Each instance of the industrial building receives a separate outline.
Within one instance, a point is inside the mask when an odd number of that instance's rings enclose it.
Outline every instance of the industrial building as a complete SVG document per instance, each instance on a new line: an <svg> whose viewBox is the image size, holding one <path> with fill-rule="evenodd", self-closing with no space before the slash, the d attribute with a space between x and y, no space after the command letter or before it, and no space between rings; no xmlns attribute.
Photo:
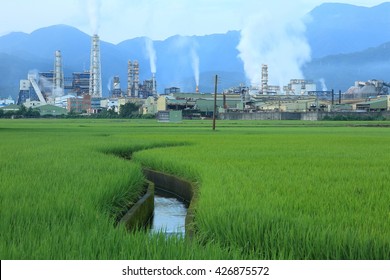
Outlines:
<svg viewBox="0 0 390 280"><path fill-rule="evenodd" d="M29 73L26 80L21 80L20 83L19 94L17 104L24 104L27 102L38 102L41 104L51 103L53 104L56 97L64 96L64 94L73 94L77 96L91 95L93 97L102 97L100 50L100 40L98 35L94 35L92 38L90 62L90 71L76 72L72 73L72 77L64 77L61 51L55 51L54 70L49 71L47 72Z"/></svg>
<svg viewBox="0 0 390 280"><path fill-rule="evenodd" d="M12 98L11 96L7 98L1 98L0 101L0 110L3 107L10 106L8 105L15 104L15 102Z"/></svg>
<svg viewBox="0 0 390 280"><path fill-rule="evenodd" d="M63 93L73 94L77 96L88 94L89 90L89 79L90 75L89 72L76 72L72 74L72 78L70 84L65 81L63 90L59 91L58 88L53 87L54 73L52 72L39 72L37 73L29 73L26 80L20 80L20 85L18 98L17 103L19 105L24 104L28 99L32 101L38 101L43 104L52 102L55 98L63 96ZM61 94L57 93L61 92Z"/></svg>
<svg viewBox="0 0 390 280"><path fill-rule="evenodd" d="M146 99L145 100L143 105L142 106L142 114L147 115L147 114L151 115L155 115L160 111L166 111L167 109L167 100L165 96L155 97L151 96Z"/></svg>
<svg viewBox="0 0 390 280"><path fill-rule="evenodd" d="M29 73L26 80L20 80L20 88L17 103L19 105L25 104L24 103L29 100L32 101L36 101L42 103L42 104L46 104L46 100L44 96L45 92L41 91L45 89L45 86L43 82L42 84L42 80L46 79L42 74L42 76L38 73Z"/></svg>
<svg viewBox="0 0 390 280"><path fill-rule="evenodd" d="M169 87L171 88L167 88L164 90L164 94L167 95L171 94L180 93L181 91L181 89L177 87Z"/></svg>
<svg viewBox="0 0 390 280"><path fill-rule="evenodd" d="M365 82L361 81L356 81L354 86L350 87L345 94L344 93L346 99L364 99L372 97L372 96L387 95L389 94L389 90L390 84L385 82L381 80L370 80Z"/></svg>
<svg viewBox="0 0 390 280"><path fill-rule="evenodd" d="M175 111L172 110L168 111L159 111L157 115L157 118L158 122L170 122L177 123L182 122L183 118L182 113L182 111Z"/></svg>
<svg viewBox="0 0 390 280"><path fill-rule="evenodd" d="M356 105L356 110L359 111L370 112L374 112L389 111L390 109L390 95L386 95L388 96L382 96L378 98L368 100L364 102L358 103Z"/></svg>
<svg viewBox="0 0 390 280"><path fill-rule="evenodd" d="M151 96L157 97L157 85L155 73L152 73L152 77L148 80L144 80L143 83L140 83L139 78L139 64L136 59L133 63L130 59L128 62L128 76L127 97L135 97L145 99Z"/></svg>
<svg viewBox="0 0 390 280"><path fill-rule="evenodd" d="M81 97L79 96L67 99L67 108L68 112L81 113L86 113L90 110L91 106L91 96L89 95L85 95Z"/></svg>
<svg viewBox="0 0 390 280"><path fill-rule="evenodd" d="M123 93L121 89L120 80L119 76L115 76L112 80L112 82L110 86L111 90L110 91L110 96L114 98L122 97L123 95Z"/></svg>
<svg viewBox="0 0 390 280"><path fill-rule="evenodd" d="M138 97L139 83L139 64L137 60L134 61L134 64L130 59L128 62L128 79L127 96L130 97Z"/></svg>
<svg viewBox="0 0 390 280"><path fill-rule="evenodd" d="M127 88L122 92L120 77L117 75L112 77L109 84L109 98L103 98L100 41L99 36L95 34L91 38L90 67L89 71L73 72L69 78L64 76L61 51L55 51L53 69L46 72L34 72L28 73L27 78L20 81L19 94L17 104L35 108L40 108L44 114L58 110L50 106L65 108L69 112L93 114L109 109L119 112L120 106L130 102L139 104L143 114L151 114L157 116L159 112L164 112L168 116L166 112L175 111L182 111L182 118L190 118L194 116L211 117L214 111L214 94L198 93L199 85L196 85L195 93L182 93L179 87L166 88L162 96L157 93L156 73L151 73L151 78L140 82L140 63L136 60L127 60ZM371 80L364 82L359 81L344 94L339 93L338 105L334 103L334 91L318 91L315 81L303 79L291 79L287 86L269 85L269 69L267 64L262 64L261 69L261 82L256 85L247 86L243 84L224 90L222 94L217 94L216 101L217 108L219 113L240 112L246 113L259 112L281 112L285 113L328 112L335 111L339 112L355 110L368 112L389 110L389 84L383 81ZM386 98L373 99L373 97L386 95Z"/></svg>
<svg viewBox="0 0 390 280"><path fill-rule="evenodd" d="M78 96L89 94L90 73L89 71L84 71L86 72L76 72L72 73L71 85L67 86L65 84L65 90L67 90L67 92L72 93Z"/></svg>
<svg viewBox="0 0 390 280"><path fill-rule="evenodd" d="M317 86L315 82L314 84L314 81L302 79L292 79L288 85L283 88L284 91L286 95L309 95L310 92L316 92L317 90Z"/></svg>
<svg viewBox="0 0 390 280"><path fill-rule="evenodd" d="M44 104L46 105L42 105L35 108L40 114L40 116L58 116L65 115L68 113L67 109L52 105L48 104Z"/></svg>

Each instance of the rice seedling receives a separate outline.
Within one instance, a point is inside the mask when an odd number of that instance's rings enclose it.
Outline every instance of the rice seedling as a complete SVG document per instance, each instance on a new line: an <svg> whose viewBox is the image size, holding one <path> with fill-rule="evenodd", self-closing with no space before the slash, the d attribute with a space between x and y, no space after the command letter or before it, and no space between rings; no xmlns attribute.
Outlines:
<svg viewBox="0 0 390 280"><path fill-rule="evenodd" d="M211 132L211 123L207 121L196 121L179 124L158 124L153 120L0 120L1 151L0 166L1 183L0 188L0 259L388 259L390 255L389 231L390 200L388 162L390 151L388 144L390 130L383 127L353 126L349 123L321 122L221 122L215 133ZM137 200L143 188L142 166L174 174L196 182L199 192L195 215L196 237L192 240L168 238L160 234L151 235L141 231L127 234L123 226L115 226L116 215Z"/></svg>

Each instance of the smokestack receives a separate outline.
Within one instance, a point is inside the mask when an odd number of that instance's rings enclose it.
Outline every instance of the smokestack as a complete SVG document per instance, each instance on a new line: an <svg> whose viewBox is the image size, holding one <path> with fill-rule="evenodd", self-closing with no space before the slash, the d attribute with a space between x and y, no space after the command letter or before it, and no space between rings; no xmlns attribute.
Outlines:
<svg viewBox="0 0 390 280"><path fill-rule="evenodd" d="M134 97L133 93L134 93L133 89L134 79L134 70L132 62L129 59L128 64L128 79L127 92L127 96L131 96Z"/></svg>
<svg viewBox="0 0 390 280"><path fill-rule="evenodd" d="M154 73L152 73L152 92L153 96L157 96L156 78L156 74Z"/></svg>
<svg viewBox="0 0 390 280"><path fill-rule="evenodd" d="M90 73L89 94L93 97L102 97L102 86L101 71L100 50L100 41L99 36L95 34L92 39L91 53L90 66Z"/></svg>
<svg viewBox="0 0 390 280"><path fill-rule="evenodd" d="M135 60L134 63L133 68L134 72L133 77L134 77L133 81L134 85L134 96L137 97L138 97L139 83L139 64L137 60Z"/></svg>
<svg viewBox="0 0 390 280"><path fill-rule="evenodd" d="M261 81L262 90L261 88L262 94L267 94L268 92L268 65L264 64L262 66L262 83Z"/></svg>
<svg viewBox="0 0 390 280"><path fill-rule="evenodd" d="M112 88L111 92L112 97L120 97L122 96L122 92L120 84L120 77L118 76L114 76L112 80L112 83L111 88Z"/></svg>
<svg viewBox="0 0 390 280"><path fill-rule="evenodd" d="M60 49L55 52L55 58L54 73L53 90L53 94L54 96L59 95L63 95L64 75L63 76L62 61L62 57Z"/></svg>

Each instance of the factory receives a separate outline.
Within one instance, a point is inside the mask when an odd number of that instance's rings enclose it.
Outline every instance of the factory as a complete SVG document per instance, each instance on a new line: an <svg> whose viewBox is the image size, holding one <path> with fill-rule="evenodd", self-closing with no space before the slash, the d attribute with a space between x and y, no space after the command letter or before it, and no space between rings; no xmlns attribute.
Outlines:
<svg viewBox="0 0 390 280"><path fill-rule="evenodd" d="M108 109L118 113L121 106L129 102L140 104L140 113L157 116L159 112L176 111L182 111L182 118L212 117L214 110L214 94L199 93L199 83L196 84L195 93L184 93L177 87L166 88L163 95L158 94L157 89L156 73L151 72L151 78L140 82L140 63L136 60L127 60L127 90L122 90L119 74L111 77L108 87L108 97L103 97L100 40L98 35L91 36L90 67L88 71L73 72L69 77L64 75L61 50L55 51L53 69L46 72L33 71L28 73L26 79L20 80L19 92L17 105L23 105L27 107L38 108L47 105L63 108L70 112L83 114L96 114ZM316 82L304 79L293 79L285 86L269 84L269 69L267 64L261 65L260 84L248 86L242 84L222 91L216 98L217 113L224 114L240 112L244 113L265 112L304 113L308 112L383 111L389 110L389 98L378 98L384 95L388 96L390 84L379 80L370 80L366 82L357 81L354 86L344 93L339 92L337 101L333 91L318 91ZM45 112L54 108L47 107Z"/></svg>
<svg viewBox="0 0 390 280"><path fill-rule="evenodd" d="M94 84L91 78L92 76L90 71L72 73L72 77L64 77L64 71L63 73L61 51L57 50L55 53L55 57L54 70L43 72L32 71L28 73L27 78L20 81L19 93L17 103L19 105L25 104L27 106L33 106L49 104L55 104L59 102L55 99L62 99L65 93L74 96L81 96L89 94L91 92L96 92Z"/></svg>
<svg viewBox="0 0 390 280"><path fill-rule="evenodd" d="M133 63L130 59L128 62L128 76L127 97L134 97L138 98L145 99L151 96L157 97L157 86L155 73L152 73L152 76L150 80L146 80L141 84L139 81L139 64L136 59Z"/></svg>
<svg viewBox="0 0 390 280"><path fill-rule="evenodd" d="M29 107L37 107L48 104L63 107L67 104L71 104L78 103L73 100L84 99L88 95L92 98L102 98L101 74L100 51L100 41L98 35L94 35L92 39L90 59L90 70L81 72L73 72L71 77L64 77L62 61L62 55L60 50L55 51L54 69L47 72L29 72L26 79L20 80L19 94L17 104ZM75 102L66 102L63 98L71 99ZM86 101L83 102L85 106Z"/></svg>
<svg viewBox="0 0 390 280"><path fill-rule="evenodd" d="M365 82L361 81L356 81L354 86L350 87L345 94L346 99L365 99L374 96L388 95L389 94L389 90L390 84L385 82L381 80L369 80Z"/></svg>
<svg viewBox="0 0 390 280"><path fill-rule="evenodd" d="M128 61L128 77L127 92L122 91L119 75L111 78L109 89L109 98L103 98L102 85L102 76L100 46L100 40L98 35L93 35L91 39L90 66L90 71L73 72L70 77L64 76L62 61L62 55L60 50L55 51L54 64L53 70L45 72L32 71L27 74L27 79L20 80L17 104L35 108L48 104L62 108L66 108L69 112L93 114L112 107L117 113L119 104L118 99L127 100L127 98L138 99L146 99L149 97L157 97L157 86L155 73L153 73L151 78L140 83L139 78L139 65L138 61Z"/></svg>
<svg viewBox="0 0 390 280"><path fill-rule="evenodd" d="M288 95L308 95L312 92L316 92L317 91L317 87L314 81L301 79L292 79L288 85L284 87L284 92Z"/></svg>

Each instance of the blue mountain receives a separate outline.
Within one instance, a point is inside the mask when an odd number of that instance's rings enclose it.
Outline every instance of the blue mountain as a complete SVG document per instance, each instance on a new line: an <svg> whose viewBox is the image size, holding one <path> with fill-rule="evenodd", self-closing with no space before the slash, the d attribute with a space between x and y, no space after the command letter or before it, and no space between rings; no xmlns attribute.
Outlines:
<svg viewBox="0 0 390 280"><path fill-rule="evenodd" d="M312 10L309 14L309 21L307 24L307 37L312 50L312 57L317 58L332 55L361 51L372 47L376 47L385 42L390 41L390 1L371 8L361 7L347 4L329 3L323 4Z"/></svg>

